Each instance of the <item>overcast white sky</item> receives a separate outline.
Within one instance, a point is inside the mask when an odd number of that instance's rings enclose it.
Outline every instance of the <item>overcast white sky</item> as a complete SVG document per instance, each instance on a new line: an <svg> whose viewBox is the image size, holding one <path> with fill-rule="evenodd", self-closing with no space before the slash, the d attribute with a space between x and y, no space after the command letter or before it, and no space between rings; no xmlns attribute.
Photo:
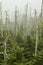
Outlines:
<svg viewBox="0 0 43 65"><path fill-rule="evenodd" d="M37 9L37 11L40 11L41 7L41 2L42 0L0 0L1 1L2 1L2 5L4 10L10 10L10 11L14 9L16 3L18 7L18 9L22 11L23 10L26 3L28 1L28 3L29 7L31 3L32 12L34 9Z"/></svg>
<svg viewBox="0 0 43 65"><path fill-rule="evenodd" d="M28 11L30 8L30 3L31 5L31 9L33 13L35 8L36 10L37 8L37 12L40 12L41 10L41 6L42 0L4 0L0 0L2 3L2 5L3 13L6 9L10 14L14 12L15 6L16 4L18 9L20 12L23 12L26 4L27 2L28 1L28 9L29 7Z"/></svg>

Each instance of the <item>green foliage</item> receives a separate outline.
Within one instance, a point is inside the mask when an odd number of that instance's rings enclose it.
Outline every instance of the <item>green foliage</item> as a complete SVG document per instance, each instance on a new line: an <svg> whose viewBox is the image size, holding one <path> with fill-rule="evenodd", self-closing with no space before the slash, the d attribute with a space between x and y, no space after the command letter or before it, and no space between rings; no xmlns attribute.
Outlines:
<svg viewBox="0 0 43 65"><path fill-rule="evenodd" d="M43 65L43 41L42 36L38 43L38 49L36 57L35 54L35 37L32 35L27 35L26 39L25 37L24 39L23 36L19 34L16 35L18 36L14 36L13 33L10 33L9 36L9 38L8 38L6 47L7 51L6 49L7 55L7 62L6 60L7 65ZM0 54L0 63L2 63L4 62L4 55L2 54ZM0 51L3 51L4 49L3 45L1 43L0 45ZM1 37L0 35L0 42L3 41L4 41L4 37ZM42 35L43 33L43 32L41 33ZM3 64L1 64L1 65L2 65Z"/></svg>

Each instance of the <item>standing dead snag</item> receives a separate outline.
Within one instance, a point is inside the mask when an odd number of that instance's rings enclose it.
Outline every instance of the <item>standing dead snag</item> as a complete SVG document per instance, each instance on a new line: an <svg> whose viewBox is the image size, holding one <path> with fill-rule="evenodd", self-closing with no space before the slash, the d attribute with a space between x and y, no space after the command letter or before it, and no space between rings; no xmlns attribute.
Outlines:
<svg viewBox="0 0 43 65"><path fill-rule="evenodd" d="M27 18L28 6L28 2L25 7L25 11L24 18L24 37L28 36L27 35Z"/></svg>
<svg viewBox="0 0 43 65"><path fill-rule="evenodd" d="M6 47L8 46L6 46L9 36L9 21L7 11L6 12L6 17L5 21L6 19L5 24L5 31L4 29L5 33L4 31L5 35L4 46L4 65L6 65L7 57L7 48Z"/></svg>
<svg viewBox="0 0 43 65"><path fill-rule="evenodd" d="M29 28L28 26L29 30L29 34L31 34L32 26L32 20L31 9L31 4L30 6L30 11L29 22L29 26L28 24Z"/></svg>
<svg viewBox="0 0 43 65"><path fill-rule="evenodd" d="M5 25L5 31L6 35L9 34L9 22L10 24L9 20L7 11L5 12L6 14Z"/></svg>
<svg viewBox="0 0 43 65"><path fill-rule="evenodd" d="M4 65L6 65L7 57L7 48L6 47L8 46L6 46L8 38L10 37L8 36L7 36L4 42Z"/></svg>
<svg viewBox="0 0 43 65"><path fill-rule="evenodd" d="M17 35L17 5L15 8L15 20L14 31L15 35Z"/></svg>
<svg viewBox="0 0 43 65"><path fill-rule="evenodd" d="M7 55L6 50L6 42L4 42L4 65L6 65L6 53Z"/></svg>
<svg viewBox="0 0 43 65"><path fill-rule="evenodd" d="M37 55L37 51L38 39L38 25L37 16L37 12L35 8L35 18L36 30L36 39L35 50L35 57Z"/></svg>
<svg viewBox="0 0 43 65"><path fill-rule="evenodd" d="M41 9L40 18L40 23L43 22L43 0L42 1ZM43 39L41 38L42 26L40 26L40 27L40 39Z"/></svg>
<svg viewBox="0 0 43 65"><path fill-rule="evenodd" d="M2 16L2 3L0 1L0 33L3 38L3 27Z"/></svg>
<svg viewBox="0 0 43 65"><path fill-rule="evenodd" d="M43 0L42 0L41 11L41 23L43 20Z"/></svg>

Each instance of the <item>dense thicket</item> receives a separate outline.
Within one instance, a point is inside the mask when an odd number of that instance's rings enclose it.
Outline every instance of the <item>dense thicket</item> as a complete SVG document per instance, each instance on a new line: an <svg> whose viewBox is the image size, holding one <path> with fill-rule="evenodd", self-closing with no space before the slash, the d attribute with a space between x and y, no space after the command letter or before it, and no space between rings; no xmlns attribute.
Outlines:
<svg viewBox="0 0 43 65"><path fill-rule="evenodd" d="M17 34L16 36L12 33L10 31L9 36L9 37L6 44L6 53L7 51L6 60L6 65L43 65L43 28L40 29L42 29L41 36L40 38L40 32L37 33L39 33L38 37L39 36L38 40L39 38L38 42L38 46L37 55L35 57L35 45L36 39L34 35L35 34L31 35L33 34L30 35L27 35L26 38L22 36L20 35L22 34ZM1 63L4 63L4 55L2 54L0 54L0 61L0 65L3 65ZM0 43L0 52L3 51L4 51L4 46ZM2 37L0 34L0 42L2 42L4 41L4 38L5 36ZM38 31L40 30L39 28ZM4 44L5 43L3 43L3 44Z"/></svg>

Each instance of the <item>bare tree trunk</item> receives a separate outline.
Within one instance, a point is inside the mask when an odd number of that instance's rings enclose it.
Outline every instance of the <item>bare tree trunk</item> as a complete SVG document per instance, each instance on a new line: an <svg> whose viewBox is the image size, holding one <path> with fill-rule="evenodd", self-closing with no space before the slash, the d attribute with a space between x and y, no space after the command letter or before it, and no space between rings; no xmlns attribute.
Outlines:
<svg viewBox="0 0 43 65"><path fill-rule="evenodd" d="M35 18L36 30L36 39L35 50L35 57L37 55L37 51L38 41L38 25L37 16L37 12L35 8Z"/></svg>
<svg viewBox="0 0 43 65"><path fill-rule="evenodd" d="M6 65L6 53L7 55L6 50L6 42L4 42L4 65Z"/></svg>
<svg viewBox="0 0 43 65"><path fill-rule="evenodd" d="M4 65L6 65L7 57L7 48L6 47L8 46L6 46L8 38L9 38L9 35L8 35L5 40L4 43Z"/></svg>
<svg viewBox="0 0 43 65"><path fill-rule="evenodd" d="M4 65L7 65L6 60L7 62L7 46L6 46L9 36L9 24L7 11L6 12L6 17L5 21L6 19L5 28L5 35L4 46Z"/></svg>
<svg viewBox="0 0 43 65"><path fill-rule="evenodd" d="M3 27L2 16L2 3L0 1L0 31L2 38L3 36Z"/></svg>
<svg viewBox="0 0 43 65"><path fill-rule="evenodd" d="M15 11L15 23L14 32L16 36L17 34L17 6L14 8L16 8Z"/></svg>
<svg viewBox="0 0 43 65"><path fill-rule="evenodd" d="M27 19L28 7L28 1L25 7L25 11L24 18L24 36L26 39L27 33Z"/></svg>
<svg viewBox="0 0 43 65"><path fill-rule="evenodd" d="M38 25L35 26L37 26L36 29L36 39L35 50L35 57L37 55L37 51L38 41Z"/></svg>

